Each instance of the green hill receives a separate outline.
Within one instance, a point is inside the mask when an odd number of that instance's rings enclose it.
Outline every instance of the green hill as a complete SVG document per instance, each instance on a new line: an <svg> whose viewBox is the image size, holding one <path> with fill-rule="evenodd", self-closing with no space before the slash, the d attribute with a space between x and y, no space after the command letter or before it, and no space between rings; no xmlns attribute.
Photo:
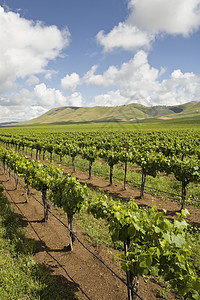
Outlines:
<svg viewBox="0 0 200 300"><path fill-rule="evenodd" d="M105 122L110 121L114 122L139 120L152 118L163 119L171 119L189 117L194 117L200 115L200 101L193 101L185 104L172 106L155 106L149 107L139 104L134 103L126 105L111 107L98 106L94 107L64 107L54 108L50 110L41 116L37 118L27 121L19 123L17 124L24 125L48 124L75 123L80 123Z"/></svg>

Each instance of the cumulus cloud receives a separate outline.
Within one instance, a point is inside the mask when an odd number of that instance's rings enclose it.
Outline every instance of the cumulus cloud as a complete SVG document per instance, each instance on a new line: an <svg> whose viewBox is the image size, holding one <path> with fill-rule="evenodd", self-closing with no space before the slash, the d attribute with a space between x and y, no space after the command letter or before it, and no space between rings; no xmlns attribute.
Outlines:
<svg viewBox="0 0 200 300"><path fill-rule="evenodd" d="M115 106L127 104L129 103L129 99L121 95L119 90L115 90L117 91L111 91L106 94L98 95L94 97L95 102L90 103L90 106L94 106L98 105L103 106Z"/></svg>
<svg viewBox="0 0 200 300"><path fill-rule="evenodd" d="M199 100L200 90L200 76L198 76L193 73L183 73L179 70L174 70L169 78L164 80L160 82L157 80L152 81L152 86L148 84L147 85L142 81L138 81L133 87L132 85L125 87L120 87L122 88L115 91L113 90L106 93L95 96L95 101L90 103L89 106L93 106L97 105L104 106L112 106L125 105L131 103L137 103L148 106L159 105L177 105L185 103L191 101L195 101Z"/></svg>
<svg viewBox="0 0 200 300"><path fill-rule="evenodd" d="M81 93L80 92L76 92L74 93L70 96L67 97L67 100L70 106L81 107L83 104L83 98Z"/></svg>
<svg viewBox="0 0 200 300"><path fill-rule="evenodd" d="M0 105L0 117L1 123L6 122L19 122L35 118L43 114L48 111L48 110L40 106L29 106L31 107L23 106L11 106L7 107L3 106Z"/></svg>
<svg viewBox="0 0 200 300"><path fill-rule="evenodd" d="M10 95L2 96L0 98L0 105L3 106L15 106L17 105L21 107L22 106L26 105L30 105L33 99L33 94L27 89L23 88L20 92L15 92L8 94Z"/></svg>
<svg viewBox="0 0 200 300"><path fill-rule="evenodd" d="M170 78L168 79L163 80L160 84L158 84L156 89L151 93L151 103L154 105L158 105L162 104L167 105L173 105L180 104L191 101L199 100L200 90L200 76L195 75L193 72L189 73L182 73L180 69L179 69L172 71Z"/></svg>
<svg viewBox="0 0 200 300"><path fill-rule="evenodd" d="M76 87L80 84L80 78L78 74L77 73L73 73L70 75L67 74L64 78L61 79L61 88L66 92L70 90L75 91Z"/></svg>
<svg viewBox="0 0 200 300"><path fill-rule="evenodd" d="M131 60L126 63L123 63L120 68L114 66L110 66L103 74L95 74L98 66L94 66L84 75L83 80L86 84L93 84L107 87L108 86L118 86L126 93L130 94L130 88L134 93L138 89L138 85L142 87L143 90L143 85L152 86L162 71L157 70L149 65L147 57L147 53L141 50L141 51L137 52L135 56Z"/></svg>
<svg viewBox="0 0 200 300"><path fill-rule="evenodd" d="M199 99L200 89L200 77L191 72L183 73L179 69L172 71L170 78L161 81L161 76L166 70L162 68L158 69L150 66L147 52L140 50L127 62L124 63L119 67L112 65L102 73L98 73L98 66L96 65L92 66L90 70L81 78L75 73L66 76L67 82L66 92L70 88L74 88L81 84L101 86L103 88L109 88L110 90L101 94L94 96L94 101L92 101L87 105L92 106L97 105L110 106L121 105L133 102L149 106L154 105L172 105L182 103ZM80 93L76 92L69 97L66 98L70 105L77 106L82 106L84 102Z"/></svg>
<svg viewBox="0 0 200 300"><path fill-rule="evenodd" d="M164 71L163 69L159 70L151 67L148 61L147 53L143 51L139 51L131 60L126 63L123 63L119 69L113 66L109 67L103 74L94 74L97 70L97 66L93 66L84 76L85 83L98 85L105 87L115 85L119 88L115 90L110 90L109 92L96 96L95 101L88 104L91 106L98 105L113 106L126 104L132 102L138 103L149 106L152 105L173 105L195 100L199 100L200 90L200 77L191 72L182 73L181 69L174 70L171 74L170 78L161 81L160 76Z"/></svg>
<svg viewBox="0 0 200 300"><path fill-rule="evenodd" d="M40 84L35 86L33 94L34 98L36 98L36 99L38 103L39 104L43 106L50 106L59 105L64 106L66 103L66 97L64 97L60 91L61 90L57 90L54 88L47 88L45 84L43 83Z"/></svg>
<svg viewBox="0 0 200 300"><path fill-rule="evenodd" d="M18 92L14 92L9 94L5 96L1 96L0 99L0 105L3 106L17 106L15 105L21 106L30 105L34 103L34 105L38 106L58 106L56 105L62 106L66 105L67 98L63 96L60 90L56 90L55 88L47 88L47 86L43 83L36 85L33 90L34 91L29 91L28 89L24 88L22 89Z"/></svg>
<svg viewBox="0 0 200 300"><path fill-rule="evenodd" d="M114 66L110 66L103 74L95 74L96 70L97 72L98 67L99 66L95 65L84 75L83 80L86 84L91 84L103 86L109 86L115 84L115 78L118 77L119 72L118 68Z"/></svg>
<svg viewBox="0 0 200 300"><path fill-rule="evenodd" d="M173 34L171 35L179 34L185 37L198 30L200 23L200 0L178 0L174 1L158 0L129 0L128 5L130 10L130 14L124 22L121 22L109 32L99 31L96 37L98 43L103 46L104 52L110 52L117 48L122 48L126 50L132 50L145 49L149 48L156 37L160 34Z"/></svg>
<svg viewBox="0 0 200 300"><path fill-rule="evenodd" d="M184 36L187 36L195 31L199 28L200 24L200 0L178 0L174 1L158 0L129 0L129 8L132 10L126 24L132 24L130 25L136 26L142 30L157 32L163 32L169 34L180 34Z"/></svg>
<svg viewBox="0 0 200 300"><path fill-rule="evenodd" d="M100 31L97 35L96 38L98 43L102 46L103 46L105 52L109 52L116 48L123 48L126 50L131 50L139 48L149 48L150 46L150 42L154 39L154 35L144 31L142 31L138 28L129 24L123 23L121 22L116 26L107 34L106 35L104 31Z"/></svg>
<svg viewBox="0 0 200 300"><path fill-rule="evenodd" d="M0 6L0 84L0 92L2 93L10 89L15 87L15 82L17 78L22 78L29 77L29 80L33 74L34 75L44 72L49 61L54 59L60 55L63 48L69 44L70 38L70 32L66 29L61 31L55 26L45 26L40 22L34 22L23 18L17 13L6 11Z"/></svg>

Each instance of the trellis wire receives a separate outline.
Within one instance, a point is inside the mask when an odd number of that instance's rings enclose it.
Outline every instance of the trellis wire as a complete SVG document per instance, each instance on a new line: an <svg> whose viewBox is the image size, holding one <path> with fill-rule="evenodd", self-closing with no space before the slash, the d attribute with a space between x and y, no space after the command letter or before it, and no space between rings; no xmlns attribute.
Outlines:
<svg viewBox="0 0 200 300"><path fill-rule="evenodd" d="M130 287L120 276L107 265L104 262L101 258L100 258L88 248L87 247L76 235L75 233L71 231L67 225L61 220L48 208L48 212L56 219L71 233L72 233L75 239L91 254L98 260L117 278L130 290L141 300L143 300L143 298L138 295L133 289L133 287ZM42 204L31 192L30 195L30 196L42 206L43 206L43 202ZM24 189L25 189L23 185L19 182L19 185ZM12 174L11 175L14 179L14 176Z"/></svg>

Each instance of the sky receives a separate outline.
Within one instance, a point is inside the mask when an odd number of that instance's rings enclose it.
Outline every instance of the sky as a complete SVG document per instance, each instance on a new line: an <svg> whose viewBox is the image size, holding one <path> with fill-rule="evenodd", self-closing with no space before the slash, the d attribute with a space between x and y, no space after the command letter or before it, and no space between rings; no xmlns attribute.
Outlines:
<svg viewBox="0 0 200 300"><path fill-rule="evenodd" d="M37 117L54 107L67 106L89 107L96 106L116 106L137 103L148 106L159 105L177 105L192 101L200 101L200 0L70 0L0 0L0 122L24 121Z"/></svg>

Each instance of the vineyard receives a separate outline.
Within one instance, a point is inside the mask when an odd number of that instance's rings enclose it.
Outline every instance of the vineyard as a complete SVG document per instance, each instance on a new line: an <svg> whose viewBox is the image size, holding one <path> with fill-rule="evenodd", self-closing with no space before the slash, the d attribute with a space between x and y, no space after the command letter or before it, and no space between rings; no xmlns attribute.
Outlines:
<svg viewBox="0 0 200 300"><path fill-rule="evenodd" d="M139 285L139 278L145 276L162 276L165 281L170 283L180 296L190 299L200 299L200 281L191 258L191 250L187 247L186 240L187 232L191 226L186 221L188 204L199 207L200 196L199 192L200 174L200 139L198 130L174 130L170 131L164 130L135 131L131 130L105 130L65 131L64 127L56 128L29 127L25 128L4 128L0 130L0 157L3 172L10 177L12 172L14 177L16 190L19 184L19 178L23 179L27 202L30 198L30 188L41 192L44 211L43 220L48 223L51 203L64 210L68 218L67 227L69 231L69 248L72 252L77 250L73 243L76 238L74 230L74 217L82 208L97 219L103 219L108 227L113 242L119 242L123 245L123 250L120 254L121 269L126 273L126 280L120 278L126 286L128 293L128 299L141 299ZM179 205L175 220L171 221L165 216L166 210L160 211L155 207L140 207L134 200L122 201L103 195L96 199L89 198L87 185L83 185L71 174L67 174L62 169L66 161L70 162L74 173L79 163L85 161L88 169L88 181L92 178L95 171L95 166L99 165L108 170L109 186L114 185L115 172L119 172L124 192L131 183L129 179L130 173L137 174L138 181L137 185L139 194L138 198L142 200L145 196L148 179L163 177L175 186L175 192L168 188L168 192L175 195ZM160 190L162 192L168 197L167 192Z"/></svg>

